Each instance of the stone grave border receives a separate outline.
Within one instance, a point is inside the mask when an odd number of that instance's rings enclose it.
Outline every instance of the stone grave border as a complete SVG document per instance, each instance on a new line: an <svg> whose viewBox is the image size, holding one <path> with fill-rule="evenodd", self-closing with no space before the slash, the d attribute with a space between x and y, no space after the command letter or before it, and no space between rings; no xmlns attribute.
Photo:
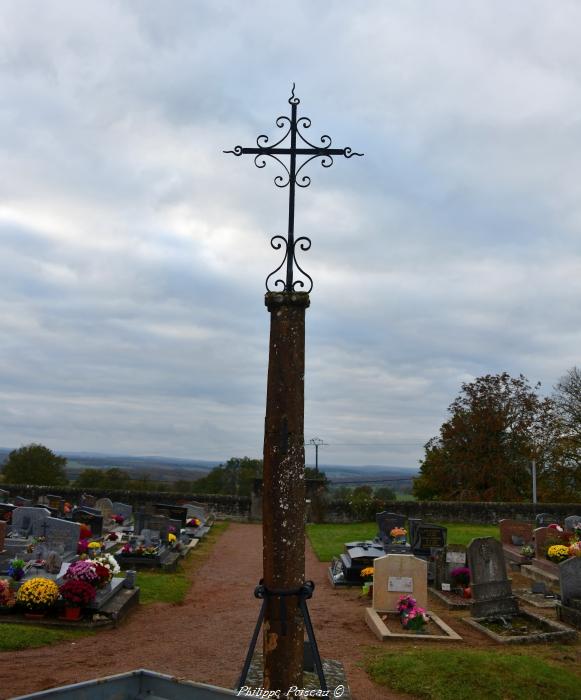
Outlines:
<svg viewBox="0 0 581 700"><path fill-rule="evenodd" d="M445 595L445 592L439 590L434 587L428 587L428 595L434 596L441 603L451 610L463 610L467 609L471 606L473 601L472 598L465 599L460 596L457 596L453 599Z"/></svg>
<svg viewBox="0 0 581 700"><path fill-rule="evenodd" d="M462 621L481 632L500 644L527 644L552 642L573 641L577 638L577 631L559 622L545 618L532 612L520 609L518 616L530 619L542 624L547 628L547 632L542 632L531 635L526 635L506 637L497 634L480 623L492 619L490 618L477 618L463 617Z"/></svg>
<svg viewBox="0 0 581 700"><path fill-rule="evenodd" d="M365 613L365 618L368 626L375 635L381 641L403 639L414 642L445 641L462 641L462 637L434 613L430 611L426 611L430 618L442 632L442 634L436 635L429 635L392 632L381 618L381 615L387 615L395 621L399 626L399 613L396 611L378 611L372 608L366 608Z"/></svg>

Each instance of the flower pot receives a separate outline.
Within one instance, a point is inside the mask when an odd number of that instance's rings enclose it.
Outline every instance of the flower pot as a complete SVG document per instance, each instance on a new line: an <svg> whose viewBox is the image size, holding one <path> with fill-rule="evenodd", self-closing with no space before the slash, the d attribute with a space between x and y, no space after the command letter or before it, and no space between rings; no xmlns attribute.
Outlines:
<svg viewBox="0 0 581 700"><path fill-rule="evenodd" d="M79 620L81 616L81 607L77 606L65 606L64 611L64 619L69 620Z"/></svg>

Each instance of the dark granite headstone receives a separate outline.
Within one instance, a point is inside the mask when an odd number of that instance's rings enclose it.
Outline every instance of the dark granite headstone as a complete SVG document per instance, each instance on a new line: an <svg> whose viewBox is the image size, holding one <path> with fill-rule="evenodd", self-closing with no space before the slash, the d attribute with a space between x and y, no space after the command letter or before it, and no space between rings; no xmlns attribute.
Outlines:
<svg viewBox="0 0 581 700"><path fill-rule="evenodd" d="M20 496L17 496L14 500L14 505L17 506L22 507L27 506L31 506L33 503L32 499L28 499Z"/></svg>
<svg viewBox="0 0 581 700"><path fill-rule="evenodd" d="M434 587L438 590L442 590L442 584L444 584L452 586L453 582L451 576L451 571L457 568L466 566L467 558L466 547L463 545L448 545L436 553L435 571L434 580Z"/></svg>
<svg viewBox="0 0 581 700"><path fill-rule="evenodd" d="M0 503L0 519L10 524L12 519L12 514L16 507L15 505L6 503Z"/></svg>
<svg viewBox="0 0 581 700"><path fill-rule="evenodd" d="M168 518L181 521L181 527L185 527L187 518L188 510L186 507L167 504L155 504L153 507L156 514L165 516Z"/></svg>
<svg viewBox="0 0 581 700"><path fill-rule="evenodd" d="M5 490L1 489L0 490L0 502L4 502L8 500L9 500L9 492Z"/></svg>
<svg viewBox="0 0 581 700"><path fill-rule="evenodd" d="M558 518L554 514L548 513L539 513L535 519L536 527L546 527L550 525L558 522Z"/></svg>
<svg viewBox="0 0 581 700"><path fill-rule="evenodd" d="M581 558L577 557L573 557L559 564L559 575L561 600L564 605L569 605L571 599L581 599Z"/></svg>
<svg viewBox="0 0 581 700"><path fill-rule="evenodd" d="M548 591L546 583L543 581L532 581L531 586L531 592L534 594L540 594L547 595Z"/></svg>
<svg viewBox="0 0 581 700"><path fill-rule="evenodd" d="M91 508L95 508L97 500L95 496L88 494L83 494L80 499L79 503L82 508L86 506Z"/></svg>
<svg viewBox="0 0 581 700"><path fill-rule="evenodd" d="M100 511L96 513L94 509L84 508L74 508L71 514L71 520L75 522L84 524L90 528L93 535L97 537L101 536L103 532L103 516Z"/></svg>
<svg viewBox="0 0 581 700"><path fill-rule="evenodd" d="M471 572L471 582L472 594L474 602L471 608L471 615L476 618L492 618L507 615L513 615L519 612L517 600L513 597L510 580L508 579L502 545L499 541L491 537L473 539L467 549L468 566Z"/></svg>
<svg viewBox="0 0 581 700"><path fill-rule="evenodd" d="M372 566L375 559L385 555L383 547L370 545L363 543L363 546L357 546L350 548L340 556L342 570L345 580L350 582L362 584L361 571L365 568Z"/></svg>
<svg viewBox="0 0 581 700"><path fill-rule="evenodd" d="M52 509L56 510L60 513L64 513L64 509L65 499L62 497L57 495L47 494L47 505Z"/></svg>
<svg viewBox="0 0 581 700"><path fill-rule="evenodd" d="M429 553L433 550L443 549L446 545L447 539L447 528L437 525L422 523L414 527L414 537L411 543L412 552L416 555L419 551Z"/></svg>
<svg viewBox="0 0 581 700"><path fill-rule="evenodd" d="M385 511L376 514L376 520L379 531L379 537L385 546L392 544L393 540L390 534L393 528L405 528L406 517L400 514Z"/></svg>

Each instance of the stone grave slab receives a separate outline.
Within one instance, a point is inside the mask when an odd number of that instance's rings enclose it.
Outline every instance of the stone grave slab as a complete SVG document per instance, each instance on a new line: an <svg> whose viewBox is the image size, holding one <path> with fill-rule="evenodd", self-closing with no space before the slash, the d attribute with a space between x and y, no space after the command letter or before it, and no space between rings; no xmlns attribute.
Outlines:
<svg viewBox="0 0 581 700"><path fill-rule="evenodd" d="M373 606L375 610L388 612L396 610L398 599L403 595L408 594L413 595L420 607L427 608L427 563L423 560L412 555L388 554L374 560L373 599Z"/></svg>
<svg viewBox="0 0 581 700"><path fill-rule="evenodd" d="M576 515L572 515L565 518L564 523L564 529L569 532L573 532L576 529L581 529L581 516Z"/></svg>
<svg viewBox="0 0 581 700"><path fill-rule="evenodd" d="M118 515L122 516L125 520L127 522L131 520L133 516L133 506L119 502L113 502L112 506L113 510L113 515Z"/></svg>
<svg viewBox="0 0 581 700"><path fill-rule="evenodd" d="M533 545L533 535L535 524L533 523L511 519L503 519L499 521L500 539L503 546L505 557L509 562L513 562L520 565L530 563L530 560L521 554L521 548L525 545Z"/></svg>
<svg viewBox="0 0 581 700"><path fill-rule="evenodd" d="M104 521L108 521L114 513L113 512L113 501L109 498L99 498L95 504L95 508L99 510L103 516Z"/></svg>
<svg viewBox="0 0 581 700"><path fill-rule="evenodd" d="M491 537L473 539L467 549L468 565L471 571L471 587L474 601L471 610L472 617L485 618L506 615L513 615L518 613L518 605L512 593L511 584L507 576L503 548L499 541Z"/></svg>
<svg viewBox="0 0 581 700"><path fill-rule="evenodd" d="M557 605L557 615L560 620L581 629L581 558L574 557L559 564L559 580L561 601Z"/></svg>
<svg viewBox="0 0 581 700"><path fill-rule="evenodd" d="M87 507L82 508L78 507L73 509L71 516L72 521L86 525L90 528L93 536L100 537L103 533L103 517L102 512L96 509L91 509Z"/></svg>
<svg viewBox="0 0 581 700"><path fill-rule="evenodd" d="M47 508L29 507L17 507L12 513L12 532L23 537L35 537L44 536L45 532L45 525L46 519L50 517L50 512Z"/></svg>
<svg viewBox="0 0 581 700"><path fill-rule="evenodd" d="M50 550L54 550L62 556L69 554L76 554L80 533L80 524L67 520L49 517L45 521L45 529L46 547Z"/></svg>

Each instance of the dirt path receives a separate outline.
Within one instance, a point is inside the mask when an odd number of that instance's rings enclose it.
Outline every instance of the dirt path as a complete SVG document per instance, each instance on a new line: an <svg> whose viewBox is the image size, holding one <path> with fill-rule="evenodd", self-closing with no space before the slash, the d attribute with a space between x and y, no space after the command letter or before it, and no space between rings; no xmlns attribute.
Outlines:
<svg viewBox="0 0 581 700"><path fill-rule="evenodd" d="M144 668L195 681L231 688L237 680L258 614L259 602L252 596L262 568L261 525L232 524L214 545L210 555L193 574L193 584L183 605L156 604L140 607L118 630L107 630L79 640L25 651L0 653L0 699L74 682ZM366 647L382 647L364 623L364 609L369 603L358 598L359 590L334 590L326 577L327 564L319 562L307 543L307 578L315 581L316 589L309 606L322 657L342 661L355 700L400 699L404 696L391 693L371 682L360 666ZM460 632L474 647L493 644L463 626ZM405 641L397 647L414 645ZM438 609L438 613L446 619L447 615Z"/></svg>

